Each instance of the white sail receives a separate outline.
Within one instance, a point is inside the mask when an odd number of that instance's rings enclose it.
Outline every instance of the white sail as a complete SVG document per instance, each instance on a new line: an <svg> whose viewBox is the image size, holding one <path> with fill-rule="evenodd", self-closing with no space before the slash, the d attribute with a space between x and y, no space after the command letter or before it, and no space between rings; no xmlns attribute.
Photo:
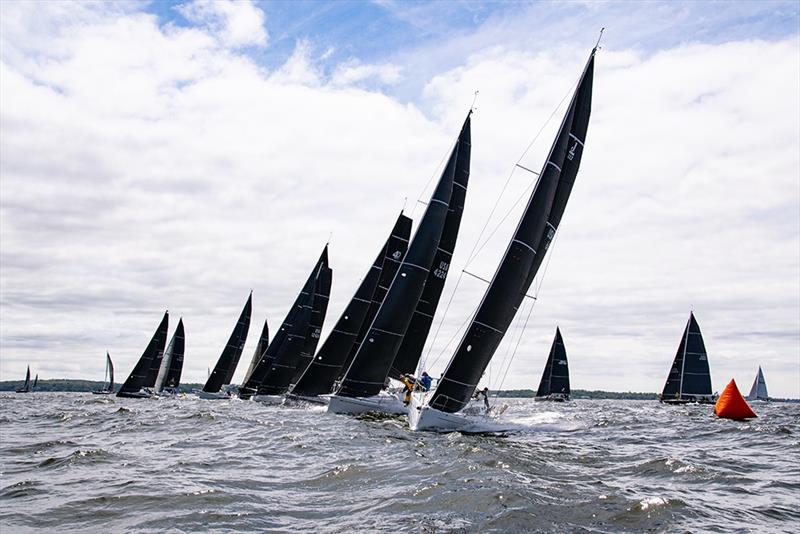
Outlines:
<svg viewBox="0 0 800 534"><path fill-rule="evenodd" d="M766 385L762 370L760 365L753 384L751 388L750 392L747 397L747 400L768 400L768 394Z"/></svg>

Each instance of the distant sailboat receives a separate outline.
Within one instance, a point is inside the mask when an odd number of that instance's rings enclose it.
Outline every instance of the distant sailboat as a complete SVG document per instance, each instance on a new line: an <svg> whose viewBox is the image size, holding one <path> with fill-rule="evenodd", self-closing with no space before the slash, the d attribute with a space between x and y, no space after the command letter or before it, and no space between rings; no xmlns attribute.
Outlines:
<svg viewBox="0 0 800 534"><path fill-rule="evenodd" d="M753 384L747 398L750 401L770 401L763 373L761 368L759 365L758 371Z"/></svg>
<svg viewBox="0 0 800 534"><path fill-rule="evenodd" d="M224 388L230 384L240 357L244 347L250 324L252 305L252 292L251 292L228 340L212 372L202 390L193 390L200 398L209 400L218 399L228 399L231 393Z"/></svg>
<svg viewBox="0 0 800 534"><path fill-rule="evenodd" d="M28 366L27 369L26 374L25 381L22 387L16 390L16 393L27 393L31 391L30 374L30 366Z"/></svg>
<svg viewBox="0 0 800 534"><path fill-rule="evenodd" d="M570 399L570 390L569 371L565 346L558 326L556 332L542 377L536 394L535 401L566 401Z"/></svg>
<svg viewBox="0 0 800 534"><path fill-rule="evenodd" d="M698 324L692 312L686 326L669 374L662 392L659 398L662 403L673 404L699 403L704 404L714 404L716 400L713 395L708 360L703 338Z"/></svg>
<svg viewBox="0 0 800 534"><path fill-rule="evenodd" d="M595 46L590 55L530 198L502 259L490 283L457 348L434 390L430 392L414 392L409 407L409 425L412 430L457 431L479 431L503 429L501 423L486 419L492 412L479 406L468 406L486 369L512 322L545 257L564 212L579 168L591 111ZM472 415L473 407L477 413Z"/></svg>
<svg viewBox="0 0 800 534"><path fill-rule="evenodd" d="M98 390L93 390L92 393L99 395L106 395L110 394L114 392L114 372L113 363L107 350L106 366L104 374L104 384L102 388Z"/></svg>
<svg viewBox="0 0 800 534"><path fill-rule="evenodd" d="M180 317L176 330L165 351L154 387L154 393L163 396L172 396L177 394L181 378L184 355L185 342L184 325Z"/></svg>
<svg viewBox="0 0 800 534"><path fill-rule="evenodd" d="M117 397L130 398L148 398L152 396L152 391L149 390L146 384L151 374L151 370L154 360L160 361L163 355L166 342L169 315L167 310L164 315L161 322L154 333L150 341L128 377L116 394ZM153 376L153 385L155 380L155 376Z"/></svg>

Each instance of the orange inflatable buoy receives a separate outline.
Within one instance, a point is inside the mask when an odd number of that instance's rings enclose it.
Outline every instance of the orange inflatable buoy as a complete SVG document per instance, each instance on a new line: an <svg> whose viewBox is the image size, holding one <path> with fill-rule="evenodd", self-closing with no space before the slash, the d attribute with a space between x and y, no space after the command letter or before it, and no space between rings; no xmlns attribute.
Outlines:
<svg viewBox="0 0 800 534"><path fill-rule="evenodd" d="M714 412L718 417L736 420L741 420L758 417L739 391L734 379L732 379L721 394L715 406Z"/></svg>

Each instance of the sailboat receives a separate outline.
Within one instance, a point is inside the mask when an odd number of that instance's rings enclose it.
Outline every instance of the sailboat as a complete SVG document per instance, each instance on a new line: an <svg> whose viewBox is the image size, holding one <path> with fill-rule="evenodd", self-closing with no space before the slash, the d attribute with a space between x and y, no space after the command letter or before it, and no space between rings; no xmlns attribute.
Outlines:
<svg viewBox="0 0 800 534"><path fill-rule="evenodd" d="M92 391L93 394L102 395L106 395L110 394L114 392L114 372L113 363L107 350L106 365L104 376L105 383L101 389Z"/></svg>
<svg viewBox="0 0 800 534"><path fill-rule="evenodd" d="M27 393L31 391L30 374L30 366L28 366L27 369L26 374L25 381L22 387L16 390L16 393Z"/></svg>
<svg viewBox="0 0 800 534"><path fill-rule="evenodd" d="M178 394L184 356L185 342L184 326L181 317L174 333L169 343L162 359L160 367L153 390L156 395L163 396L174 396Z"/></svg>
<svg viewBox="0 0 800 534"><path fill-rule="evenodd" d="M167 334L169 313L166 311L160 323L147 346L128 377L122 385L116 396L126 398L148 398L152 396L152 392L149 388L155 382L155 377L151 371L154 361L160 362L163 355ZM153 383L149 382L151 374L153 377Z"/></svg>
<svg viewBox="0 0 800 534"><path fill-rule="evenodd" d="M401 398L384 390L391 369L419 303L432 270L442 269L445 273L447 269L433 264L451 209L455 207L450 205L453 191L458 151L463 137L468 145L470 125L470 111L448 161L437 184L413 238L383 301L365 337L336 392L329 400L328 412L343 414L355 414L373 412L399 415L405 413L405 406ZM447 256L440 256L442 262L449 261L449 250Z"/></svg>
<svg viewBox="0 0 800 534"><path fill-rule="evenodd" d="M302 375L293 386L290 392L292 398L310 402L327 404L327 397L319 397L331 393L340 370L347 363L352 347L357 343L357 337L372 305L380 282L387 271L395 271L406 250L411 227L411 219L401 213L395 223L386 241L366 275L362 280L354 295L320 349ZM384 284L389 285L392 279L388 279ZM375 311L380 306L378 301Z"/></svg>
<svg viewBox="0 0 800 534"><path fill-rule="evenodd" d="M33 383L31 387L31 391L34 391L36 388L38 384L38 372L35 376Z"/></svg>
<svg viewBox="0 0 800 534"><path fill-rule="evenodd" d="M231 334L215 366L204 386L201 390L194 390L195 394L202 399L210 400L231 398L232 394L225 386L229 386L244 347L249 328L252 306L252 291L251 291Z"/></svg>
<svg viewBox="0 0 800 534"><path fill-rule="evenodd" d="M413 430L456 431L481 431L491 424L499 431L499 422L491 422L487 417L492 415L491 408L475 407L465 411L485 370L503 338L535 277L557 230L577 175L586 137L591 108L595 47L591 53L537 182L512 238L476 312L472 317L460 342L435 388L429 392L413 392L409 409L409 426Z"/></svg>
<svg viewBox="0 0 800 534"><path fill-rule="evenodd" d="M661 403L674 404L685 404L689 403L712 404L716 402L712 390L708 359L702 335L694 314L691 312L663 390L659 398Z"/></svg>
<svg viewBox="0 0 800 534"><path fill-rule="evenodd" d="M747 398L748 401L770 401L763 373L761 368L759 365L758 371L753 384Z"/></svg>
<svg viewBox="0 0 800 534"><path fill-rule="evenodd" d="M260 336L249 365L243 379L242 384L247 383L250 379L255 368L269 345L269 329L267 319L265 319Z"/></svg>
<svg viewBox="0 0 800 534"><path fill-rule="evenodd" d="M328 263L328 245L326 245L314 266L276 334L261 355L252 371L240 387L238 393L241 399L250 399L257 393L266 377L271 370L278 356L284 355L289 351L297 350L300 336L304 339L307 334L311 319L310 311L312 303L310 300L313 296L317 287L317 280L322 270ZM291 348L283 347L289 341ZM309 310L308 316L303 312Z"/></svg>
<svg viewBox="0 0 800 534"><path fill-rule="evenodd" d="M266 368L253 400L267 404L283 404L284 396L306 368L310 362L316 349L325 315L332 282L332 270L327 264L327 254L324 262L320 263L313 281L313 289L296 311L291 323L287 325L286 337L279 347L265 359L262 371Z"/></svg>
<svg viewBox="0 0 800 534"><path fill-rule="evenodd" d="M559 329L557 326L555 337L552 344L545 368L534 401L552 401L561 402L570 400L570 390L569 371L565 346Z"/></svg>

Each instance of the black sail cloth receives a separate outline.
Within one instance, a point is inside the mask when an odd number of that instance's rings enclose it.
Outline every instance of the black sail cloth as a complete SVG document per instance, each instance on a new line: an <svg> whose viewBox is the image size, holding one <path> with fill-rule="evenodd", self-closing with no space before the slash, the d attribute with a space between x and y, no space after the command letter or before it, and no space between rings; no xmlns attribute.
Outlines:
<svg viewBox="0 0 800 534"><path fill-rule="evenodd" d="M185 339L184 326L181 318L162 358L162 364L153 390L157 393L161 391L165 388L175 389L179 386L183 363L185 344Z"/></svg>
<svg viewBox="0 0 800 534"><path fill-rule="evenodd" d="M353 297L313 360L293 387L291 393L304 396L316 396L330 393L341 368L345 364L370 307L387 256L399 264L399 260L394 259L395 254L400 257L405 253L411 227L411 220L401 213L383 247L357 289Z"/></svg>
<svg viewBox="0 0 800 534"><path fill-rule="evenodd" d="M406 254L366 335L340 385L337 395L348 397L368 397L378 394L386 381L390 369L413 315L427 279L445 223L454 180L454 166L447 166L443 172Z"/></svg>
<svg viewBox="0 0 800 534"><path fill-rule="evenodd" d="M401 375L415 372L431 327L434 316L440 300L456 243L465 202L470 170L471 144L471 110L461 129L456 148L451 154L447 166L454 166L454 178L452 194L449 202L448 213L437 250L421 296L389 373L392 378L399 379Z"/></svg>
<svg viewBox="0 0 800 534"><path fill-rule="evenodd" d="M252 292L251 292L233 330L229 339L203 389L204 392L213 393L219 392L224 385L230 384L237 365L245 344L250 324L252 305Z"/></svg>
<svg viewBox="0 0 800 534"><path fill-rule="evenodd" d="M486 368L506 332L535 276L559 224L577 174L582 154L591 108L594 56L594 49L591 54L539 177L538 181L511 241L478 309L440 380L428 405L445 412L456 412L466 406Z"/></svg>
<svg viewBox="0 0 800 534"><path fill-rule="evenodd" d="M284 320L270 343L255 366L249 378L244 383L239 391L239 396L244 399L250 398L256 392L270 370L279 352L283 350L282 346L286 343L289 331L293 329L298 315L314 291L317 278L321 269L328 266L328 246L326 245L311 271L302 288L288 312Z"/></svg>
<svg viewBox="0 0 800 534"><path fill-rule="evenodd" d="M538 397L543 397L555 393L559 393L568 396L570 395L570 388L568 364L566 351L562 336L559 329L557 328L548 358L536 395Z"/></svg>
<svg viewBox="0 0 800 534"><path fill-rule="evenodd" d="M244 384L248 382L258 362L263 355L269 343L269 329L267 320L265 319L261 334L242 383Z"/></svg>
<svg viewBox="0 0 800 534"><path fill-rule="evenodd" d="M707 354L699 326L694 315L690 312L690 317L685 328L678 350L663 390L662 391L662 399L680 398L686 395L699 396L712 396L712 388Z"/></svg>
<svg viewBox="0 0 800 534"><path fill-rule="evenodd" d="M160 360L163 354L166 341L168 326L168 312L165 312L162 320L153 335L150 341L142 354L130 374L117 393L117 397L125 397L139 392L143 387L152 363L154 359Z"/></svg>

